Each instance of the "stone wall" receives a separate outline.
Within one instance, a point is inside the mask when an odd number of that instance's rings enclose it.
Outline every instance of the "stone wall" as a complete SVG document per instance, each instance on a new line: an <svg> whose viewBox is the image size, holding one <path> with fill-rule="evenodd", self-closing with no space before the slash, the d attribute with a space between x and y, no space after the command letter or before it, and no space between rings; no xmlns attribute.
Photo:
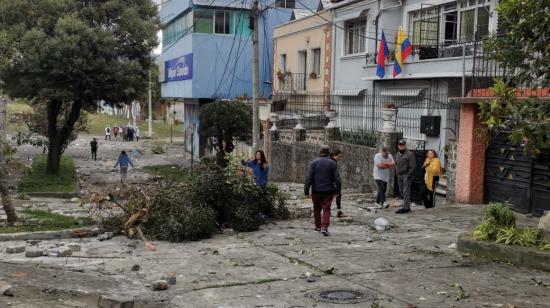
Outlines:
<svg viewBox="0 0 550 308"><path fill-rule="evenodd" d="M446 168L447 184L446 199L450 202L455 202L456 198L455 199L456 179L456 172L457 150L457 144L456 140L449 140L448 146L447 157L447 170Z"/></svg>
<svg viewBox="0 0 550 308"><path fill-rule="evenodd" d="M343 188L350 188L364 192L371 192L376 190L376 185L373 178L373 166L374 156L378 151L374 148L335 141L329 144L332 150L333 149L339 148L343 153L343 157L339 164L339 168L342 179L342 184Z"/></svg>
<svg viewBox="0 0 550 308"><path fill-rule="evenodd" d="M271 181L303 183L308 165L310 161L318 157L319 144L327 144L333 149L339 148L344 153L343 158L339 163L339 168L344 189L367 192L374 191L376 187L372 176L373 160L374 155L377 153L377 149L369 147L345 143L338 141L326 140L330 136L338 136L338 134L329 130L323 131L315 130L311 131L314 138L308 138L310 131L305 132L305 137L302 133L302 140L298 137L289 137L294 133L280 130L278 134L279 139L270 141L270 162L271 166L270 177ZM281 140L281 133L288 136ZM301 133L297 131L293 134L297 135ZM291 140L298 140L292 143Z"/></svg>

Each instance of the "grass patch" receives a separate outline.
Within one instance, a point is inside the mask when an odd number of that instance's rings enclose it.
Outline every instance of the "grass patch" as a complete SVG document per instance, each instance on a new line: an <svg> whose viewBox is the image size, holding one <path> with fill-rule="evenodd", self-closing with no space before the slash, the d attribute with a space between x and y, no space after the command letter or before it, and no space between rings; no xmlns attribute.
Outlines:
<svg viewBox="0 0 550 308"><path fill-rule="evenodd" d="M19 222L14 226L0 226L0 233L34 232L37 231L55 231L69 229L80 228L93 225L95 224L94 220L88 217L73 217L60 214L52 213L41 210L31 209L26 209L20 212L22 214L19 218Z"/></svg>
<svg viewBox="0 0 550 308"><path fill-rule="evenodd" d="M60 169L58 173L54 175L46 173L47 159L46 155L36 155L30 169L26 170L19 187L19 192L25 193L34 192L59 192L68 193L76 191L76 174L73 159L69 156L62 156L60 164Z"/></svg>
<svg viewBox="0 0 550 308"><path fill-rule="evenodd" d="M144 171L152 175L159 176L166 180L172 180L178 182L187 182L190 178L190 174L187 169L183 169L177 165L155 165L151 166L147 166L143 167L143 171Z"/></svg>
<svg viewBox="0 0 550 308"><path fill-rule="evenodd" d="M111 128L115 125L126 125L129 120L124 117L118 117L105 114L89 114L88 129L90 134L103 136L105 127L109 125ZM153 138L170 138L170 125L168 124L153 122ZM173 127L173 137L184 137L184 131L183 124L175 124ZM140 120L136 122L140 130L140 136L143 137L147 136L148 129L146 121Z"/></svg>

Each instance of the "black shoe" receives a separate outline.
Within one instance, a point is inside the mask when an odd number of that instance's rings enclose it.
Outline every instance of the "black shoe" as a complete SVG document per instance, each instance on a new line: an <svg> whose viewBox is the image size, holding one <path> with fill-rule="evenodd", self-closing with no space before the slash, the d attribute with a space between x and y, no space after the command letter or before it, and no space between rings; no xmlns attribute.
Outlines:
<svg viewBox="0 0 550 308"><path fill-rule="evenodd" d="M341 218L345 216L342 211L338 211L337 214L337 218Z"/></svg>
<svg viewBox="0 0 550 308"><path fill-rule="evenodd" d="M315 228L314 231L319 232L321 232L321 229L319 228Z"/></svg>
<svg viewBox="0 0 550 308"><path fill-rule="evenodd" d="M324 236L330 236L330 232L329 234L328 230L322 229L321 232Z"/></svg>
<svg viewBox="0 0 550 308"><path fill-rule="evenodd" d="M406 208L402 208L398 210L394 213L398 214L402 214L406 213L411 212L411 210Z"/></svg>

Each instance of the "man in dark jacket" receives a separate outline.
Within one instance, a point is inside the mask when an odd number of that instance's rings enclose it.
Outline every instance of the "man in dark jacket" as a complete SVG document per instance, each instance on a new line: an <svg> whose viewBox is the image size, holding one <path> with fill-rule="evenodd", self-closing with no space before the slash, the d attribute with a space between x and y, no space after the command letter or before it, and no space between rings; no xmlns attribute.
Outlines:
<svg viewBox="0 0 550 308"><path fill-rule="evenodd" d="M402 208L396 211L397 214L401 214L410 212L411 188L414 171L416 167L415 157L413 153L407 149L406 141L402 138L398 143L399 152L397 153L395 161L396 165L396 171L398 179L398 184L400 193L403 198L403 203Z"/></svg>
<svg viewBox="0 0 550 308"><path fill-rule="evenodd" d="M309 196L311 188L313 206L315 221L315 231L321 231L325 236L329 236L328 228L330 221L331 211L331 206L334 195L340 193L341 187L341 181L336 162L329 158L330 150L328 146L324 145L320 147L320 157L310 162L305 180L304 192L306 196Z"/></svg>

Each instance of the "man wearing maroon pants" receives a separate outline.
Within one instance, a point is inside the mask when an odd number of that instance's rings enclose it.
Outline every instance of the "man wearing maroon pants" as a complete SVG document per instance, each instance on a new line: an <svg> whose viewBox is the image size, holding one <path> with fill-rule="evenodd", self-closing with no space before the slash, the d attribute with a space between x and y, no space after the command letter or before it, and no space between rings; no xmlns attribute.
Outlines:
<svg viewBox="0 0 550 308"><path fill-rule="evenodd" d="M332 201L335 194L340 193L341 187L341 182L336 162L329 158L330 150L328 146L322 144L319 154L319 158L312 160L309 164L308 171L305 180L304 192L306 196L309 196L311 190L315 222L315 231L320 231L324 236L329 236L328 227L329 226L331 213L330 213Z"/></svg>

